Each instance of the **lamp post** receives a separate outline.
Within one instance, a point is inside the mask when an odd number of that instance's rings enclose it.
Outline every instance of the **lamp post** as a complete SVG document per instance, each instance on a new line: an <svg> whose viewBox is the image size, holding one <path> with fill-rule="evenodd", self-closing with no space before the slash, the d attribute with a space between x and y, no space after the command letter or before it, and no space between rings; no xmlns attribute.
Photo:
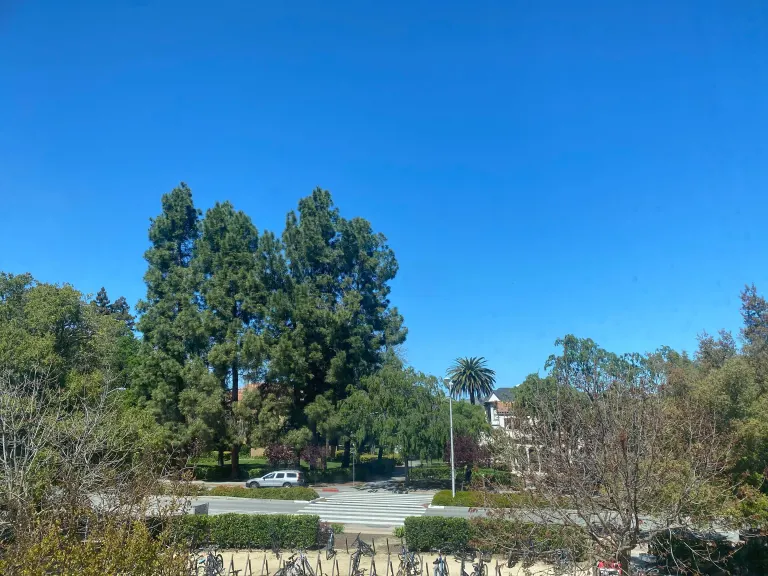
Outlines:
<svg viewBox="0 0 768 576"><path fill-rule="evenodd" d="M450 434L450 448L451 470L452 499L455 499L455 479L454 456L454 443L453 434L452 411L452 384L450 378L444 378L444 382L449 391L449 412Z"/></svg>

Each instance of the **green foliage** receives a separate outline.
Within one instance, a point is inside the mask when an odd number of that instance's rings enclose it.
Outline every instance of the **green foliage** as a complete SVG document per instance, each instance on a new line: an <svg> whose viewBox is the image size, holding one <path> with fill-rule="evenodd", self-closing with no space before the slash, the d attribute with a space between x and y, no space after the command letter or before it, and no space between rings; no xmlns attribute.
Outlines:
<svg viewBox="0 0 768 576"><path fill-rule="evenodd" d="M480 549L495 552L507 552L511 550L529 550L532 542L536 551L569 550L576 561L584 560L590 548L590 543L585 531L579 527L550 524L534 523L507 519L485 518L476 518L469 521L472 545Z"/></svg>
<svg viewBox="0 0 768 576"><path fill-rule="evenodd" d="M94 528L88 539L84 539L74 531L66 529L56 522L41 528L34 539L16 541L0 553L0 574L19 576L37 576L41 574L55 574L63 576L100 576L104 574L129 574L133 576L186 576L188 572L186 562L188 555L185 543L169 539L166 534L153 535L144 522L137 521L129 523L109 522Z"/></svg>
<svg viewBox="0 0 768 576"><path fill-rule="evenodd" d="M419 517L407 517L404 522L405 538L410 549L418 551L425 551L442 547L447 544L458 549L467 547L471 538L471 530L469 520L462 518L417 516Z"/></svg>
<svg viewBox="0 0 768 576"><path fill-rule="evenodd" d="M519 477L514 475L507 471L491 469L492 468L481 468L474 471L472 477L472 483L479 485L488 484L517 490L522 489L522 481ZM425 466L411 469L409 479L413 482L449 482L451 477L450 466L435 466L431 467ZM463 469L456 469L456 478L457 486L462 483L464 475Z"/></svg>
<svg viewBox="0 0 768 576"><path fill-rule="evenodd" d="M491 552L507 552L512 549L527 550L532 541L538 550L570 549L577 560L583 559L589 546L585 533L579 529L560 525L548 525L498 519L473 519L423 516L406 518L404 529L406 542L411 550L424 551L449 546L454 549L465 548L471 546Z"/></svg>
<svg viewBox="0 0 768 576"><path fill-rule="evenodd" d="M304 500L308 501L318 498L318 494L313 489L304 487L276 488L263 488L255 489L242 487L222 486L218 486L211 489L207 494L213 496L221 496L256 499L295 500Z"/></svg>
<svg viewBox="0 0 768 576"><path fill-rule="evenodd" d="M475 491L456 491L456 498L452 498L450 490L442 490L435 494L432 501L432 505L453 506L459 506L475 508L514 508L525 507L529 508L536 503L535 497L531 494L526 492L518 493L499 493Z"/></svg>
<svg viewBox="0 0 768 576"><path fill-rule="evenodd" d="M336 535L343 534L345 529L345 525L340 523L331 523L331 527Z"/></svg>
<svg viewBox="0 0 768 576"><path fill-rule="evenodd" d="M210 346L207 355L208 364L219 381L224 394L229 381L232 401L228 403L229 413L227 436L232 443L232 473L236 477L240 446L249 441L253 427L258 415L255 410L238 410L240 373L262 364L260 341L264 323L264 307L268 297L258 272L263 266L258 257L258 233L247 214L235 210L228 201L208 209L202 224L202 232L195 245L195 254L192 264L196 274L200 276L200 297L204 330Z"/></svg>
<svg viewBox="0 0 768 576"><path fill-rule="evenodd" d="M404 539L405 537L405 527L403 526L395 526L393 530L393 536L400 539Z"/></svg>
<svg viewBox="0 0 768 576"><path fill-rule="evenodd" d="M225 435L224 396L220 383L205 363L204 356L209 346L197 297L201 280L192 267L194 248L200 234L199 220L200 212L194 205L190 189L183 183L162 197L162 213L152 220L149 231L150 247L144 254L149 267L144 277L147 288L146 300L138 302L137 308L141 315L137 327L143 333L141 360L138 370L135 389L142 403L166 430L168 442L187 449L211 447Z"/></svg>
<svg viewBox="0 0 768 576"><path fill-rule="evenodd" d="M471 405L475 405L475 397L479 399L489 395L492 391L495 384L495 372L487 367L485 357L468 357L456 359L453 366L447 371L451 382L451 393L455 398L467 393Z"/></svg>
<svg viewBox="0 0 768 576"><path fill-rule="evenodd" d="M171 523L171 531L173 535L185 541L192 541L196 545L210 544L222 548L233 548L237 549L254 548L269 549L273 544L274 537L282 548L311 548L316 546L319 521L319 516L303 515L280 515L223 514L214 516L200 515L188 515L174 519Z"/></svg>
<svg viewBox="0 0 768 576"><path fill-rule="evenodd" d="M0 368L19 377L43 374L65 393L91 396L103 392L105 381L109 381L111 388L125 387L128 383L136 360L137 342L125 323L108 314L102 314L85 300L82 294L69 285L56 285L37 282L28 274L16 276L0 272Z"/></svg>

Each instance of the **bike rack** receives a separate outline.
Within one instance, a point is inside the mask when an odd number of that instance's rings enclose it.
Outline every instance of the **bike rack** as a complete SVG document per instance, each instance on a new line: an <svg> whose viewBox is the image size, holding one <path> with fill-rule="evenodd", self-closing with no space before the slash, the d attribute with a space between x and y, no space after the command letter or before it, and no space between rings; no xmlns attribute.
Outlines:
<svg viewBox="0 0 768 576"><path fill-rule="evenodd" d="M250 553L249 553L246 560L245 568L243 572L243 576L254 576L252 566L251 564Z"/></svg>
<svg viewBox="0 0 768 576"><path fill-rule="evenodd" d="M371 561L369 571L369 576L378 576L375 563L375 555L371 557Z"/></svg>
<svg viewBox="0 0 768 576"><path fill-rule="evenodd" d="M263 558L263 560L260 575L261 576L269 576L268 557L267 559L268 554L266 552Z"/></svg>

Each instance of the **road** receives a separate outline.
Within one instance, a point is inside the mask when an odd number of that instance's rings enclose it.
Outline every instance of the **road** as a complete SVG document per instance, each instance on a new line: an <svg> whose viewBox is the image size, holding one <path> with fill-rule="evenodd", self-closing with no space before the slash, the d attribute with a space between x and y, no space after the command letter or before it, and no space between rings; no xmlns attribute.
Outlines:
<svg viewBox="0 0 768 576"><path fill-rule="evenodd" d="M333 492L323 492L320 498L311 502L205 496L192 499L192 505L209 504L208 513L212 515L228 513L259 514L317 514L322 521L349 524L357 526L375 528L390 528L403 525L405 518L413 516L432 515L461 515L461 510L468 516L468 509L433 509L429 508L434 492L430 491L420 491L407 494L394 494L388 491L369 492L350 489L341 489Z"/></svg>

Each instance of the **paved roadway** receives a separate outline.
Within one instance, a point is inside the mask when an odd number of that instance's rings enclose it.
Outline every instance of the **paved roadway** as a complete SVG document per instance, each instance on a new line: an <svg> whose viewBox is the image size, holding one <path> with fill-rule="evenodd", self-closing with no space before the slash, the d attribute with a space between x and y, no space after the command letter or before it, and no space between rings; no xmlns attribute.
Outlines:
<svg viewBox="0 0 768 576"><path fill-rule="evenodd" d="M317 514L322 521L335 522L373 528L390 528L403 525L406 517L428 515L460 515L468 516L468 508L433 509L429 508L434 492L430 491L419 491L406 494L397 494L387 491L370 492L351 489L342 489L337 492L323 492L321 497L311 502L205 496L192 499L192 506L207 503L209 507L208 513L212 515L228 513L263 514Z"/></svg>

